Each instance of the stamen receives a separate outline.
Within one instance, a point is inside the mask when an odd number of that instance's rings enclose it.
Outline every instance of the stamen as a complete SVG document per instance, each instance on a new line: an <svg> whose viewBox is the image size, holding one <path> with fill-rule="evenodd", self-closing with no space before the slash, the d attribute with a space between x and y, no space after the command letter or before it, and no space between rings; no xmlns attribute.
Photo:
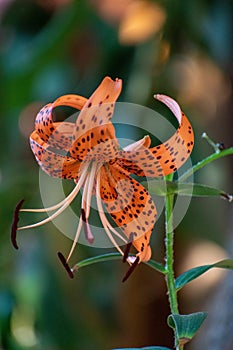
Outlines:
<svg viewBox="0 0 233 350"><path fill-rule="evenodd" d="M74 199L75 198L84 182L87 175L87 171L83 173L73 191L72 190L72 195L70 196L68 200L67 201L68 196L66 199L67 200L63 202L65 203L54 213L50 216L45 219L34 224L29 225L20 227L17 229L20 230L31 228L34 228L40 226L49 222L56 218L59 215L69 206Z"/></svg>
<svg viewBox="0 0 233 350"><path fill-rule="evenodd" d="M139 262L139 257L137 257L126 273L122 280L122 282L125 282L130 276L135 269Z"/></svg>
<svg viewBox="0 0 233 350"><path fill-rule="evenodd" d="M69 253L68 257L66 261L68 262L71 256L78 241L80 234L83 222L81 219L82 218L80 218L77 230L75 236L72 246Z"/></svg>
<svg viewBox="0 0 233 350"><path fill-rule="evenodd" d="M107 220L105 215L103 209L100 196L100 172L99 172L97 177L96 192L96 198L99 215L104 228L107 235L112 243L122 256L124 256L124 253L119 246L113 237L109 229L108 223L110 225ZM122 236L121 238L123 239Z"/></svg>
<svg viewBox="0 0 233 350"><path fill-rule="evenodd" d="M73 279L74 277L73 271L71 269L67 262L67 261L61 252L57 252L59 253L57 254L59 259L67 272L70 278Z"/></svg>
<svg viewBox="0 0 233 350"><path fill-rule="evenodd" d="M19 212L22 205L24 201L24 199L23 199L19 201L15 208L14 214L13 221L11 228L11 241L14 248L17 249L19 248L17 244L16 238L17 232L17 226L19 219Z"/></svg>
<svg viewBox="0 0 233 350"><path fill-rule="evenodd" d="M130 249L132 245L132 238L133 234L131 233L130 232L129 241L128 243L127 243L125 251L124 250L123 262L126 262L129 255Z"/></svg>
<svg viewBox="0 0 233 350"><path fill-rule="evenodd" d="M82 207L81 212L81 214L83 223L84 231L87 241L91 244L94 242L94 237L92 233L89 225L85 214L85 211Z"/></svg>
<svg viewBox="0 0 233 350"><path fill-rule="evenodd" d="M68 203L71 197L72 198L74 194L77 190L77 185L76 185L70 194L60 202L50 207L45 208L35 209L34 208L30 209L25 208L20 210L22 212L36 212L40 213L52 211L57 209L64 205L67 201Z"/></svg>
<svg viewBox="0 0 233 350"><path fill-rule="evenodd" d="M99 215L101 212L102 223L103 225L103 221L104 221L109 230L113 233L125 243L123 244L127 244L128 243L126 239L116 230L114 229L108 220L106 216L102 205L101 201L100 199L99 204L97 202ZM97 196L99 192L97 190ZM98 187L99 189L99 185L98 183ZM99 180L100 179L96 180L99 181Z"/></svg>
<svg viewBox="0 0 233 350"><path fill-rule="evenodd" d="M116 230L114 229L108 220L103 210L102 213L102 214L110 231L116 236L122 240L124 244L127 244L127 240Z"/></svg>
<svg viewBox="0 0 233 350"><path fill-rule="evenodd" d="M83 191L82 201L81 208L82 206L81 212L81 216L77 230L74 241L67 259L68 262L74 250L79 238L81 232L82 224L84 227L84 231L86 236L89 243L93 243L94 237L91 232L90 227L87 221L87 217L85 209L88 209L90 205L87 198L88 196L88 191L91 186L89 186L90 182L92 183L93 188L94 178L90 180L89 180L91 175L89 174L88 173L85 179L85 183ZM90 164L89 162L88 165L85 170L87 170ZM89 209L88 213L88 215L90 211ZM92 187L91 190L92 192Z"/></svg>
<svg viewBox="0 0 233 350"><path fill-rule="evenodd" d="M87 181L88 181L88 185L87 190L85 194L84 201L86 202L86 206L85 211L86 209L85 216L87 220L89 218L90 210L91 201L94 184L96 173L98 163L94 162L92 165L90 173Z"/></svg>

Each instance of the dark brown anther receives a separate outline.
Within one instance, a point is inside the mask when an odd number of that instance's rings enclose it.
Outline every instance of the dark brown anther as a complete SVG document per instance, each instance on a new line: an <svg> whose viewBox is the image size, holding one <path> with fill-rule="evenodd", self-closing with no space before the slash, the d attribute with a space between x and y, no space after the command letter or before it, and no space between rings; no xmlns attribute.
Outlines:
<svg viewBox="0 0 233 350"><path fill-rule="evenodd" d="M81 215L83 223L84 230L85 236L88 242L91 244L94 242L94 237L91 231L90 227L86 218L85 211L82 207L81 209Z"/></svg>
<svg viewBox="0 0 233 350"><path fill-rule="evenodd" d="M225 143L217 143L216 145L220 151L224 150L226 148L224 144Z"/></svg>
<svg viewBox="0 0 233 350"><path fill-rule="evenodd" d="M130 249L132 245L132 242L128 242L130 243L127 243L124 253L123 258L123 263L125 263L129 255Z"/></svg>
<svg viewBox="0 0 233 350"><path fill-rule="evenodd" d="M132 245L133 235L132 231L129 236L128 243L127 243L125 251L124 250L123 262L127 262L126 261L129 255L130 249Z"/></svg>
<svg viewBox="0 0 233 350"><path fill-rule="evenodd" d="M83 222L86 222L86 218L85 211L82 207L81 210L81 214Z"/></svg>
<svg viewBox="0 0 233 350"><path fill-rule="evenodd" d="M72 271L65 258L61 252L57 252L59 253L57 254L59 259L67 272L70 278L73 279L74 277L74 275Z"/></svg>
<svg viewBox="0 0 233 350"><path fill-rule="evenodd" d="M229 201L230 202L232 202L233 200L233 195L232 195L222 192L221 194L222 198L223 198Z"/></svg>
<svg viewBox="0 0 233 350"><path fill-rule="evenodd" d="M122 280L122 282L125 282L130 276L135 269L139 262L139 257L137 257L126 273Z"/></svg>
<svg viewBox="0 0 233 350"><path fill-rule="evenodd" d="M21 208L24 201L24 199L21 199L16 206L14 211L14 215L12 224L11 229L11 241L14 248L17 249L19 248L17 242L16 238L17 234L18 223L19 219L19 212Z"/></svg>

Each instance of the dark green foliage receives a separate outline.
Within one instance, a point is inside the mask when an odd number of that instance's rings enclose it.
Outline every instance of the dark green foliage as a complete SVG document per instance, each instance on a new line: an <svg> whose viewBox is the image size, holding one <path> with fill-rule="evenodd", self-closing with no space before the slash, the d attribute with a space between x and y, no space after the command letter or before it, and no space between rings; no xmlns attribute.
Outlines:
<svg viewBox="0 0 233 350"><path fill-rule="evenodd" d="M20 231L17 237L18 251L14 250L9 239L14 209L20 198L25 198L26 206L41 207L38 177L38 166L29 148L28 137L33 128L35 116L41 106L62 94L75 93L87 96L93 91L105 75L122 78L124 85L120 100L154 107L158 105L152 98L155 92L166 93L179 99L194 126L196 133L196 144L192 161L202 159L210 151L200 137L202 131L206 130L217 140L229 146L232 135L227 100L218 101L215 94L205 103L199 98L204 92L190 91L193 81L181 92L184 71L173 71L174 64L185 62L191 67L196 58L205 57L216 67L221 77L227 76L231 66L231 11L229 1L159 1L166 7L167 19L163 33L158 33L148 40L138 45L122 46L118 39L118 25L104 19L92 5L93 1L75 0L63 6L49 7L50 1L14 0L4 7L5 0L0 5L0 133L0 228L0 348L10 350L78 350L107 350L121 345L141 347L145 344L165 344L169 348L149 347L143 349L169 349L172 345L172 334L168 335L168 326L156 332L147 310L151 312L153 303L160 303L159 295L155 293L158 280L152 283L142 282L137 276L146 275L148 267L139 267L137 273L122 287L121 279L124 272L121 262L99 264L76 273L73 282L67 277L57 258L57 251L68 252L72 241L65 237L52 225L25 232ZM224 246L224 233L227 223L227 203L218 199L198 199L191 206L184 222L177 233L178 240L183 243L194 238L213 239ZM200 185L193 185L197 195L218 195L222 193L214 188L222 188L227 193L231 193L228 160L219 160L220 170L213 169L199 174L195 182L208 185L205 189ZM93 249L79 245L74 262L105 253L106 249ZM158 223L153 239L154 259L161 261L163 247L157 239L161 230ZM167 61L162 59L162 43L167 43L170 51ZM163 265L152 261L149 265L164 273ZM143 324L136 308L142 304L144 312ZM218 97L227 96L227 92L218 86ZM20 220L22 224L33 218L25 214ZM163 278L163 276L152 271L151 278ZM211 80L205 91L212 91L213 84ZM189 192L189 185L184 184L183 192ZM132 302L132 295L137 295L137 302ZM132 328L134 339L128 336ZM211 101L217 103L207 108ZM145 125L142 118L141 129ZM123 316L122 308L127 316Z"/></svg>

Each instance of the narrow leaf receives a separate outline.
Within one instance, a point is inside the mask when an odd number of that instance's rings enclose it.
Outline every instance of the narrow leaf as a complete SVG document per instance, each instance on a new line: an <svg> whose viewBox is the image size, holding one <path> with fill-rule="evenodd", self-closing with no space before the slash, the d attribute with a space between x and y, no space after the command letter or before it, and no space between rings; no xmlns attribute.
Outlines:
<svg viewBox="0 0 233 350"><path fill-rule="evenodd" d="M145 350L171 350L170 348L157 346L148 346L150 347L136 348L122 348L112 349L115 350L140 350L138 349Z"/></svg>
<svg viewBox="0 0 233 350"><path fill-rule="evenodd" d="M214 264L215 265L214 267L229 269L233 269L233 259L227 259L220 261Z"/></svg>
<svg viewBox="0 0 233 350"><path fill-rule="evenodd" d="M167 272L164 266L165 265L161 265L163 264L157 262L154 260L149 260L149 261L145 263L147 265L151 267L159 272L164 273L162 274L166 274Z"/></svg>
<svg viewBox="0 0 233 350"><path fill-rule="evenodd" d="M179 179L180 181L184 181L185 180L195 173L197 171L213 161L221 158L222 157L233 154L233 147L226 149L219 151L221 152L216 152L212 154L204 159L200 161L191 168L186 171Z"/></svg>
<svg viewBox="0 0 233 350"><path fill-rule="evenodd" d="M183 345L190 341L195 335L207 316L207 312L198 312L193 314L185 315L175 314L169 315L168 320L168 325L175 330L176 338L178 341L178 345L182 346Z"/></svg>
<svg viewBox="0 0 233 350"><path fill-rule="evenodd" d="M193 183L178 183L177 193L181 195L189 195L201 197L202 196L214 196L221 197L228 200L230 203L232 200L232 195L228 194L227 193L223 191L206 185Z"/></svg>
<svg viewBox="0 0 233 350"><path fill-rule="evenodd" d="M147 186L150 192L159 196L164 196L168 194L177 194L187 196L195 196L199 197L206 196L212 196L224 198L230 202L233 200L233 196L219 189L215 188L202 184L190 183L176 182L157 180L153 180L149 182L149 186Z"/></svg>
<svg viewBox="0 0 233 350"><path fill-rule="evenodd" d="M108 254L104 254L100 255L85 259L77 263L73 268L73 270L77 270L83 267L91 265L96 263L114 260L122 260L123 258L121 254L119 253L106 253ZM165 274L166 272L165 268L162 264L157 262L153 260L151 260L145 263L145 264L160 272Z"/></svg>
<svg viewBox="0 0 233 350"><path fill-rule="evenodd" d="M83 260L78 262L74 267L75 271L76 270L80 268L94 264L100 262L102 262L114 260L118 260L122 259L122 255L119 253L106 253L108 254L104 254L96 256L89 258Z"/></svg>
<svg viewBox="0 0 233 350"><path fill-rule="evenodd" d="M179 290L185 285L203 274L212 268L218 268L233 269L233 260L231 259L227 259L220 261L213 264L206 265L195 267L185 272L179 276L178 277L176 280L175 285L176 285L176 289Z"/></svg>

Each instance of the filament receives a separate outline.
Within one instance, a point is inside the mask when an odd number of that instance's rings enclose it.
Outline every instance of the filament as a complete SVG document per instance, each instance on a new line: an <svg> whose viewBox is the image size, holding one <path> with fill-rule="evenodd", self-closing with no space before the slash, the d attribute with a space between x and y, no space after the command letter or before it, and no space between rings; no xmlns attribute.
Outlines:
<svg viewBox="0 0 233 350"><path fill-rule="evenodd" d="M97 193L96 197L98 210L100 218L107 235L112 243L122 256L124 256L124 253L119 246L112 235L109 229L109 226L107 225L110 225L106 218L106 216L102 213L104 213L103 210L100 197L100 173L99 171L97 178ZM122 236L121 238L123 239ZM119 233L118 234L119 236Z"/></svg>
<svg viewBox="0 0 233 350"><path fill-rule="evenodd" d="M63 212L71 203L74 199L78 193L85 180L86 176L87 170L83 172L77 184L72 192L72 196L70 196L69 200L64 201L64 203L57 211L47 218L34 224L29 225L20 227L17 229L20 230L37 227L47 223L51 221Z"/></svg>
<svg viewBox="0 0 233 350"><path fill-rule="evenodd" d="M72 198L74 194L76 197L77 187L78 186L75 186L71 193L65 198L60 202L52 206L46 208L34 209L20 209L21 212L47 212L55 210L59 208L64 205L68 200L69 204L71 199L71 201L73 200ZM87 169L89 165L90 164L86 164L85 168L82 171L82 173L79 180L78 179L77 185L81 182L83 183L83 177L85 177L87 172Z"/></svg>
<svg viewBox="0 0 233 350"><path fill-rule="evenodd" d="M68 262L74 250L79 238L83 222L81 219L82 218L80 218L77 230L75 236L74 240L72 245L67 259L65 260Z"/></svg>

